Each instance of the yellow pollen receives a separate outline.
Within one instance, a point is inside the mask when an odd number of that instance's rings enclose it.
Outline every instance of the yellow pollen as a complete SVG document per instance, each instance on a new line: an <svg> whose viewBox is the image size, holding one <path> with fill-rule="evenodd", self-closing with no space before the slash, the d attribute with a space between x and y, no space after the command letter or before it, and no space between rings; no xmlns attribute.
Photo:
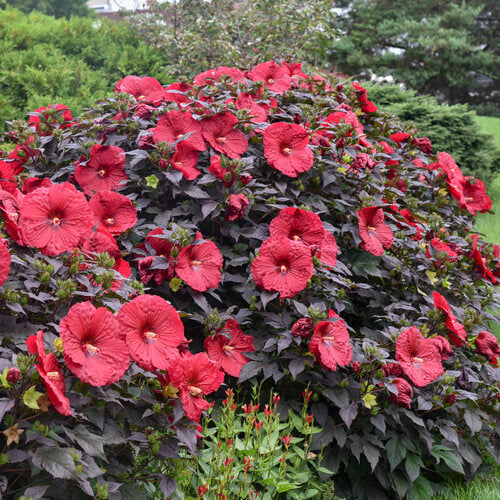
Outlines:
<svg viewBox="0 0 500 500"><path fill-rule="evenodd" d="M97 347L96 347L91 344L88 343L84 345L84 348L89 352L93 354L96 354L100 352L100 349Z"/></svg>
<svg viewBox="0 0 500 500"><path fill-rule="evenodd" d="M331 341L335 341L335 337L331 336L327 336L322 338L324 339L322 340Z"/></svg>
<svg viewBox="0 0 500 500"><path fill-rule="evenodd" d="M181 133L177 135L176 138L179 139L182 137L183 137L184 134Z"/></svg>
<svg viewBox="0 0 500 500"><path fill-rule="evenodd" d="M421 362L425 361L421 358L415 357L411 359L415 362L423 363Z"/></svg>
<svg viewBox="0 0 500 500"><path fill-rule="evenodd" d="M181 163L183 162L175 162L175 166L178 168L181 168L183 164Z"/></svg>
<svg viewBox="0 0 500 500"><path fill-rule="evenodd" d="M285 147L284 149L283 147L283 152L285 155L289 155L291 152L291 148L287 147Z"/></svg>
<svg viewBox="0 0 500 500"><path fill-rule="evenodd" d="M230 353L231 352L234 350L234 347L227 345L223 347L223 349L228 352Z"/></svg>
<svg viewBox="0 0 500 500"><path fill-rule="evenodd" d="M219 137L215 140L218 140L216 141L222 144L225 144L227 140L227 138L225 137Z"/></svg>
<svg viewBox="0 0 500 500"><path fill-rule="evenodd" d="M61 219L57 217L54 217L52 220L52 224L55 226L59 226L61 223Z"/></svg>
<svg viewBox="0 0 500 500"><path fill-rule="evenodd" d="M189 391L192 396L197 397L201 396L202 392L202 390L197 387L193 386L189 386Z"/></svg>
<svg viewBox="0 0 500 500"><path fill-rule="evenodd" d="M468 201L473 201L473 198L471 197L465 197L465 200Z"/></svg>
<svg viewBox="0 0 500 500"><path fill-rule="evenodd" d="M105 221L105 222L107 225L111 225L115 223L113 222L115 222L113 218L107 218Z"/></svg>
<svg viewBox="0 0 500 500"><path fill-rule="evenodd" d="M280 270L283 273L287 272L287 267L285 265L281 265Z"/></svg>
<svg viewBox="0 0 500 500"><path fill-rule="evenodd" d="M157 334L151 331L148 331L144 333L145 338L150 341L152 340L156 340L158 336L157 335Z"/></svg>
<svg viewBox="0 0 500 500"><path fill-rule="evenodd" d="M59 372L47 372L47 375L50 380L58 380L60 379L60 375Z"/></svg>
<svg viewBox="0 0 500 500"><path fill-rule="evenodd" d="M104 169L100 169L102 170L98 171L98 176L100 177L104 177L105 173L106 173Z"/></svg>
<svg viewBox="0 0 500 500"><path fill-rule="evenodd" d="M268 83L271 84L275 83L274 82L274 79L270 78L272 79L268 79Z"/></svg>
<svg viewBox="0 0 500 500"><path fill-rule="evenodd" d="M372 231L376 231L376 228L372 226L367 226L367 229Z"/></svg>
<svg viewBox="0 0 500 500"><path fill-rule="evenodd" d="M190 262L191 266L199 266L203 263L202 262L198 260L194 260Z"/></svg>
<svg viewBox="0 0 500 500"><path fill-rule="evenodd" d="M295 235L293 236L293 240L298 241L302 238L299 237L301 236Z"/></svg>
<svg viewBox="0 0 500 500"><path fill-rule="evenodd" d="M140 100L145 100L146 98L146 96L142 95L138 97L137 100L142 101Z"/></svg>

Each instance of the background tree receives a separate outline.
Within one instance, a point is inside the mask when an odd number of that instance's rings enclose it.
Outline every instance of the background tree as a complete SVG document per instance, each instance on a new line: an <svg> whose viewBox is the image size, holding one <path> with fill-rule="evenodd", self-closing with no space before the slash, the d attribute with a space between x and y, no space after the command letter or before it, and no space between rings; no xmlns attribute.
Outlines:
<svg viewBox="0 0 500 500"><path fill-rule="evenodd" d="M268 0L215 0L208 2L201 0L152 1L147 2L151 11L145 14L129 13L128 19L143 39L153 46L162 50L170 72L174 75L191 77L203 70L221 65L233 66L236 59L242 67L281 56L290 60L297 59L318 65L326 60L327 49L334 37L331 21L335 15L333 9L335 1L329 0L284 1Z"/></svg>
<svg viewBox="0 0 500 500"><path fill-rule="evenodd" d="M55 16L56 18L65 17L69 19L72 16L88 16L93 15L93 11L87 7L87 0L4 0L0 0L0 4L7 5L17 8L25 13L29 13L35 10L45 14Z"/></svg>
<svg viewBox="0 0 500 500"><path fill-rule="evenodd" d="M373 72L378 75L391 75L421 93L429 93L451 104L468 102L474 104L488 102L489 114L500 113L498 90L500 59L499 43L495 35L499 22L499 3L488 0L463 2L458 0L424 0L417 2L395 3L389 0L356 0L342 3L344 9L342 14L335 19L344 36L333 44L330 55L331 63L342 67L346 73L368 75Z"/></svg>

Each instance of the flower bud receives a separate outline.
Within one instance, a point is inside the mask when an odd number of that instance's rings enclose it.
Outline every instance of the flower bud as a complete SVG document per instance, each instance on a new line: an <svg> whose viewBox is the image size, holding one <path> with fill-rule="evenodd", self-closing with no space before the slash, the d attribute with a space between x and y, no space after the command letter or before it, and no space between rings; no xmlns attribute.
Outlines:
<svg viewBox="0 0 500 500"><path fill-rule="evenodd" d="M20 370L16 367L14 367L9 369L7 373L6 378L8 382L14 384L18 382L20 375Z"/></svg>

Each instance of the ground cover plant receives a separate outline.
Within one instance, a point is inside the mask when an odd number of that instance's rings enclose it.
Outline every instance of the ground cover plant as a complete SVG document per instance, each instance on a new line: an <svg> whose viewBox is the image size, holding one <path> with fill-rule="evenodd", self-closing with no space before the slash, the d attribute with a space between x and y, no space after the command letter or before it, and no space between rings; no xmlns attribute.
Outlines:
<svg viewBox="0 0 500 500"><path fill-rule="evenodd" d="M0 470L3 495L66 498L77 490L98 498L182 497L183 482L170 473L179 457L195 451L198 433L212 434L201 417L212 403L230 398L224 385L238 389L240 399L249 405L253 386L261 386L261 406L275 393L274 410L301 430L305 424L293 421L307 399L308 414L320 431L311 434L307 467L326 479L333 474L338 495L357 498L430 497L442 482L461 474L470 479L481 469L484 452L499 460L499 346L487 326L498 303L499 247L485 242L474 232L475 216L492 208L482 181L463 174L453 158L386 113L380 113L361 85L303 73L300 64L269 60L247 71L222 66L197 75L193 82L180 82L164 87L155 78L128 76L117 83L115 93L75 119L63 105L36 110L25 125L9 130L10 151L2 158L1 211L3 220L0 262L2 321L2 422L5 438ZM215 497L218 485L190 483L200 496Z"/></svg>

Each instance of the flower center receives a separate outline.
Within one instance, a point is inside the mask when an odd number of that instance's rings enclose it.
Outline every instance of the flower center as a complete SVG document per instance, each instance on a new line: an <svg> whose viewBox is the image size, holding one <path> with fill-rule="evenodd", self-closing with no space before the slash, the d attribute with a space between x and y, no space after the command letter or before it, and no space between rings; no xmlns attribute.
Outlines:
<svg viewBox="0 0 500 500"><path fill-rule="evenodd" d="M147 343L152 343L157 340L158 335L155 333L151 331L148 331L144 333L145 341L146 339Z"/></svg>
<svg viewBox="0 0 500 500"><path fill-rule="evenodd" d="M137 97L137 100L141 101L146 99L146 96L144 95L139 95L141 96Z"/></svg>
<svg viewBox="0 0 500 500"><path fill-rule="evenodd" d="M107 218L106 220L105 218L105 223L108 225L113 225L115 221L114 220L113 218Z"/></svg>
<svg viewBox="0 0 500 500"><path fill-rule="evenodd" d="M87 343L82 347L90 354L96 354L100 352L100 349L97 347L92 345L92 344Z"/></svg>
<svg viewBox="0 0 500 500"><path fill-rule="evenodd" d="M52 221L51 221L54 226L60 226L62 221L59 217L53 217Z"/></svg>
<svg viewBox="0 0 500 500"><path fill-rule="evenodd" d="M324 339L322 340L327 341L331 341L331 342L335 341L335 337L331 336L327 336L322 338Z"/></svg>
<svg viewBox="0 0 500 500"><path fill-rule="evenodd" d="M199 266L203 263L202 262L198 260L194 260L190 262L191 266Z"/></svg>
<svg viewBox="0 0 500 500"><path fill-rule="evenodd" d="M183 162L175 162L175 166L178 168L181 168L183 164L181 163Z"/></svg>
<svg viewBox="0 0 500 500"><path fill-rule="evenodd" d="M286 147L282 148L283 155L284 154L288 156L291 152L291 148L287 147Z"/></svg>
<svg viewBox="0 0 500 500"><path fill-rule="evenodd" d="M223 349L227 352L230 353L234 350L234 347L227 345L225 345Z"/></svg>
<svg viewBox="0 0 500 500"><path fill-rule="evenodd" d="M227 138L225 137L219 137L215 140L218 142L222 144L225 144L227 140Z"/></svg>
<svg viewBox="0 0 500 500"><path fill-rule="evenodd" d="M50 380L58 380L60 379L60 375L59 372L55 371L56 372L47 372L47 375Z"/></svg>
<svg viewBox="0 0 500 500"><path fill-rule="evenodd" d="M283 263L280 267L280 272L282 273L286 273L287 271L288 270L286 265L284 264Z"/></svg>
<svg viewBox="0 0 500 500"><path fill-rule="evenodd" d="M301 239L299 235L295 235L291 238L296 241L302 240Z"/></svg>
<svg viewBox="0 0 500 500"><path fill-rule="evenodd" d="M376 228L372 226L367 226L367 229L371 231L376 231Z"/></svg>
<svg viewBox="0 0 500 500"><path fill-rule="evenodd" d="M195 397L200 397L202 393L202 390L199 388L195 386L189 386L188 388L191 395Z"/></svg>
<svg viewBox="0 0 500 500"><path fill-rule="evenodd" d="M98 171L98 176L100 177L104 177L106 172L104 171L106 170L102 169Z"/></svg>
<svg viewBox="0 0 500 500"><path fill-rule="evenodd" d="M465 197L465 200L468 201L473 201L473 197Z"/></svg>
<svg viewBox="0 0 500 500"><path fill-rule="evenodd" d="M184 134L183 133L179 133L176 137L176 139L181 139L179 138L183 137Z"/></svg>
<svg viewBox="0 0 500 500"><path fill-rule="evenodd" d="M410 358L412 359L412 363L413 362L423 363L424 360L422 358L416 357Z"/></svg>
<svg viewBox="0 0 500 500"><path fill-rule="evenodd" d="M270 78L269 80L268 78L268 83L271 84L275 83L274 82L274 79Z"/></svg>

